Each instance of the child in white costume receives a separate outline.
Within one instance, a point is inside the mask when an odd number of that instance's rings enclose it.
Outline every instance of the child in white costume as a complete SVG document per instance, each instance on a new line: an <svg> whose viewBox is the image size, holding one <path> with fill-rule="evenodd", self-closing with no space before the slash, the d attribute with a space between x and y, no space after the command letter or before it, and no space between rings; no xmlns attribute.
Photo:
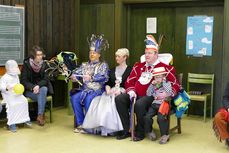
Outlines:
<svg viewBox="0 0 229 153"><path fill-rule="evenodd" d="M13 132L16 132L16 124L25 123L30 126L31 126L31 124L28 111L28 102L24 95L20 94L16 94L13 89L15 85L20 83L18 75L20 74L20 70L19 70L17 62L13 60L8 60L5 65L6 71L6 73L1 77L0 82L0 88L3 99L3 102L6 103L6 109L8 122L6 123L9 125L9 129Z"/></svg>

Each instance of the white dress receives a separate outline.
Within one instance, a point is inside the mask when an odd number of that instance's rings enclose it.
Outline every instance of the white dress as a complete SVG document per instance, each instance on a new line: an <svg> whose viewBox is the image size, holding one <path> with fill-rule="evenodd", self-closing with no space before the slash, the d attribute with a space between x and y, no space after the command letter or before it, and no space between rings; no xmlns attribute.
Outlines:
<svg viewBox="0 0 229 153"><path fill-rule="evenodd" d="M6 123L9 125L23 123L29 121L30 121L28 109L28 102L24 95L19 95L15 94L12 90L6 91L6 87L8 86L13 87L18 83L20 83L18 75L10 75L6 73L6 74L3 75L0 80L0 88L2 95L4 104L5 102L6 104L6 109L8 122Z"/></svg>
<svg viewBox="0 0 229 153"><path fill-rule="evenodd" d="M116 96L122 93L125 93L125 89L121 87L120 86L120 85L122 81L122 76L126 70L126 67L120 69L120 68L116 67L115 71L115 85L114 87L110 89L110 95L109 95L105 92L100 96L95 97L92 101L86 115L82 126L87 132L96 134L100 132L102 136L106 136L115 132L123 130L123 126L119 115L116 108L115 100L115 96Z"/></svg>
<svg viewBox="0 0 229 153"><path fill-rule="evenodd" d="M101 135L106 136L111 133L123 130L123 127L118 113L116 108L115 101L115 95L113 95L111 96L106 94L106 92L105 92L100 96L98 96L93 99L90 106L88 111L86 115L82 126L87 132L96 134L97 133L101 133Z"/></svg>

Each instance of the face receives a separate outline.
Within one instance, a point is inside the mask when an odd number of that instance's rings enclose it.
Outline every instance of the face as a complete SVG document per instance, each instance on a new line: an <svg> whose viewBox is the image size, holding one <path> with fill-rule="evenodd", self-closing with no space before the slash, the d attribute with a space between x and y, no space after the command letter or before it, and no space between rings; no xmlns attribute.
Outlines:
<svg viewBox="0 0 229 153"><path fill-rule="evenodd" d="M145 51L145 59L147 63L152 64L156 61L158 57L158 53L153 50L147 49Z"/></svg>
<svg viewBox="0 0 229 153"><path fill-rule="evenodd" d="M98 61L99 61L100 55L100 54L92 50L89 52L89 58L91 62Z"/></svg>
<svg viewBox="0 0 229 153"><path fill-rule="evenodd" d="M165 76L162 74L163 75L158 75L154 76L154 80L155 80L157 84L160 84L163 80Z"/></svg>
<svg viewBox="0 0 229 153"><path fill-rule="evenodd" d="M116 61L116 63L120 65L121 64L126 61L127 56L126 58L126 56L116 55L116 59L115 57Z"/></svg>
<svg viewBox="0 0 229 153"><path fill-rule="evenodd" d="M34 61L38 63L42 61L44 55L42 51L36 51L36 55L35 56Z"/></svg>

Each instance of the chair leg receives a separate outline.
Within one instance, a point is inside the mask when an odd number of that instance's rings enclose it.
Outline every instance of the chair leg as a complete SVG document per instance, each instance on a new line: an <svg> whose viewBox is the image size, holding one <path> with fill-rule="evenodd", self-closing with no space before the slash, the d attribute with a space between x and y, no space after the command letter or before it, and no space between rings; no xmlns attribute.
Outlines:
<svg viewBox="0 0 229 153"><path fill-rule="evenodd" d="M189 115L189 110L191 105L191 101L190 103L187 110L186 111L188 117Z"/></svg>
<svg viewBox="0 0 229 153"><path fill-rule="evenodd" d="M50 105L50 123L52 123L52 112L53 104L53 100L51 98Z"/></svg>
<svg viewBox="0 0 229 153"><path fill-rule="evenodd" d="M205 99L204 104L204 122L206 122L206 109L207 111L206 107L207 99Z"/></svg>
<svg viewBox="0 0 229 153"><path fill-rule="evenodd" d="M177 118L177 122L178 130L178 134L181 134L181 118Z"/></svg>
<svg viewBox="0 0 229 153"><path fill-rule="evenodd" d="M169 134L170 132L170 113L168 116L168 121L169 127L168 125L169 129Z"/></svg>
<svg viewBox="0 0 229 153"><path fill-rule="evenodd" d="M211 104L210 108L211 106L210 111L211 109L210 114L211 112L210 117L212 120L213 110L213 99L211 97Z"/></svg>

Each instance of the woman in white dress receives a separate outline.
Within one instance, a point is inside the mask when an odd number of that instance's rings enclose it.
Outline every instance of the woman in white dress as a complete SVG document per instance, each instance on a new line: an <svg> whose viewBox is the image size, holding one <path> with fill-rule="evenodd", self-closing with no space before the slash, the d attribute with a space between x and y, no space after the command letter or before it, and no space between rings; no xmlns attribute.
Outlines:
<svg viewBox="0 0 229 153"><path fill-rule="evenodd" d="M93 99L90 106L83 123L83 129L89 133L97 134L99 133L103 136L106 136L117 131L123 130L123 127L114 102L115 96L116 96L125 92L124 85L125 82L131 71L131 67L126 65L126 61L129 56L129 52L127 48L122 48L117 50L116 55L116 61L118 65L110 71L109 76L109 80L106 86L106 92L103 93L102 96L98 96Z"/></svg>
<svg viewBox="0 0 229 153"><path fill-rule="evenodd" d="M6 104L6 109L8 122L7 123L9 126L10 131L15 132L16 132L16 124L25 123L29 126L31 126L31 124L28 111L28 102L24 95L20 94L16 94L13 89L15 85L20 83L18 75L20 74L20 70L19 70L17 62L13 60L8 60L5 65L6 71L6 73L1 77L0 82L0 88L4 104L5 102Z"/></svg>

